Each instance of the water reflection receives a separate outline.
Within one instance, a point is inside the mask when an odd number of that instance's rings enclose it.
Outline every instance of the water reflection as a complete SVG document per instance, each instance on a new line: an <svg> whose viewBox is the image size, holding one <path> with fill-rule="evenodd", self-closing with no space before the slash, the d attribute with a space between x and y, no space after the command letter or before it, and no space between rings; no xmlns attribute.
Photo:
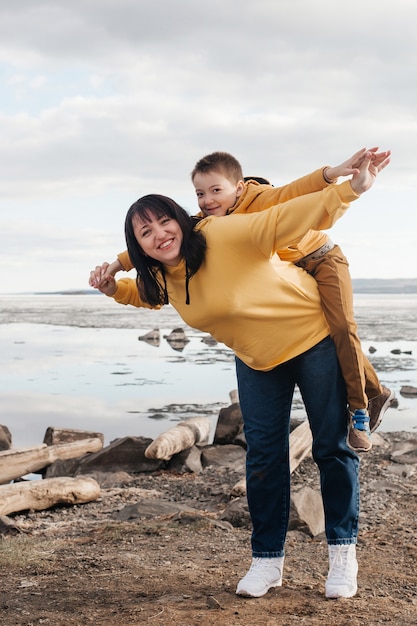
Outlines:
<svg viewBox="0 0 417 626"><path fill-rule="evenodd" d="M198 407L215 420L220 408L229 404L229 392L236 388L233 356L230 350L207 335L183 325L174 310L167 306L161 311L139 311L131 307L121 307L105 297L59 296L15 296L3 298L0 313L0 363L1 371L0 408L1 422L11 429L14 446L35 445L42 441L48 426L93 430L104 433L106 442L129 434L154 437L171 426L171 422L197 414ZM415 330L417 326L417 298L366 297L356 298L357 316L364 350L369 356L383 382L394 389L399 401L399 409L389 409L380 430L412 430L417 428L417 398L400 395L400 389L405 386L417 386L417 344ZM295 413L304 414L303 404L297 391L294 405Z"/></svg>
<svg viewBox="0 0 417 626"><path fill-rule="evenodd" d="M103 432L106 440L130 434L154 437L168 427L150 418L156 413L162 413L166 422L179 419L180 411L167 411L163 408L174 403L204 405L206 414L217 416L220 407L229 404L229 392L236 387L233 355L222 345L206 347L196 335L187 341L180 357L165 340L159 347L138 341L138 332L134 329L93 329L32 324L0 325L0 363L2 371L0 402L1 422L12 430L14 446L35 445L43 440L45 429L50 426L93 430Z"/></svg>

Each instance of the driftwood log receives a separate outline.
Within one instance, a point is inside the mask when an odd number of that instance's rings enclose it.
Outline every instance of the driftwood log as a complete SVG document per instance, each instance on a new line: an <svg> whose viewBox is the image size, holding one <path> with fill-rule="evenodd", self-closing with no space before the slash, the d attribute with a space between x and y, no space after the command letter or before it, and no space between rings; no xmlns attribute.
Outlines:
<svg viewBox="0 0 417 626"><path fill-rule="evenodd" d="M69 443L47 446L46 444L42 444L35 447L12 449L0 452L0 484L4 484L30 473L36 472L43 469L58 459L64 460L74 458L90 453L99 451L103 446L103 441L99 438L92 438L88 439L83 439Z"/></svg>
<svg viewBox="0 0 417 626"><path fill-rule="evenodd" d="M210 430L210 419L206 417L195 417L178 423L176 426L160 434L145 450L145 457L154 459L169 460L175 454L192 447L193 445L207 443Z"/></svg>
<svg viewBox="0 0 417 626"><path fill-rule="evenodd" d="M0 515L5 515L14 512L32 509L33 510L42 510L47 509L57 504L79 504L89 502L97 499L100 494L100 486L94 479L85 477L67 478L69 477L61 477L34 481L20 482L7 485L0 485Z"/></svg>
<svg viewBox="0 0 417 626"><path fill-rule="evenodd" d="M43 443L49 446L60 444L66 444L77 441L88 439L100 439L104 443L104 434L95 431L91 431L54 427L48 427L45 433Z"/></svg>
<svg viewBox="0 0 417 626"><path fill-rule="evenodd" d="M290 447L290 472L292 473L305 457L311 453L312 437L310 427L308 421L305 420L291 432L289 437ZM231 491L231 496L241 496L246 494L246 478L244 477L235 484Z"/></svg>

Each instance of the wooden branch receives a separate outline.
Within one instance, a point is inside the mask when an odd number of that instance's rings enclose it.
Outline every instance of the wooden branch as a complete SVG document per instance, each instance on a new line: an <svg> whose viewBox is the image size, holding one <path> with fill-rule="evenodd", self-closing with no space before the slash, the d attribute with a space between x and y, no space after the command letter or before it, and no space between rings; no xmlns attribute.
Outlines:
<svg viewBox="0 0 417 626"><path fill-rule="evenodd" d="M35 447L12 449L0 452L0 484L4 484L21 477L29 473L36 472L44 468L60 458L64 460L78 457L88 453L99 451L103 446L103 442L98 438L91 438L72 442L71 443L49 446L42 444Z"/></svg>
<svg viewBox="0 0 417 626"><path fill-rule="evenodd" d="M77 504L89 502L97 499L100 494L100 486L94 479L85 477L78 477L74 478L64 477L41 480L21 482L0 486L0 515L7 515L13 512L32 509L33 510L42 510L47 509L57 504Z"/></svg>
<svg viewBox="0 0 417 626"><path fill-rule="evenodd" d="M191 447L197 443L207 442L210 430L210 420L206 417L194 417L179 423L174 427L160 434L145 450L145 456L148 458L168 460L175 454Z"/></svg>
<svg viewBox="0 0 417 626"><path fill-rule="evenodd" d="M67 444L76 441L88 439L100 439L104 444L104 435L98 432L82 430L53 427L47 427L43 441L47 446L62 444Z"/></svg>
<svg viewBox="0 0 417 626"><path fill-rule="evenodd" d="M290 447L290 474L296 469L303 459L311 453L312 436L308 420L305 420L291 432L289 437ZM246 478L244 477L234 485L231 491L231 495L236 497L241 496L246 494Z"/></svg>

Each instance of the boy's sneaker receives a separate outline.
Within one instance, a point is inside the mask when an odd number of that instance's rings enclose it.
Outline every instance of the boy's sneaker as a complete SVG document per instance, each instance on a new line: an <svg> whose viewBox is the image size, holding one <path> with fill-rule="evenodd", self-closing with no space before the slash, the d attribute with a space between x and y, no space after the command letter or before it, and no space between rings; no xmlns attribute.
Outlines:
<svg viewBox="0 0 417 626"><path fill-rule="evenodd" d="M236 591L237 595L248 597L260 597L267 593L269 589L282 585L282 574L284 557L276 558L253 558L252 563L248 572L239 582Z"/></svg>
<svg viewBox="0 0 417 626"><path fill-rule="evenodd" d="M357 579L358 565L356 557L356 548L355 544L350 544L346 545L328 545L329 555L329 571L325 586L325 594L327 598L349 598L355 595L357 591Z"/></svg>
<svg viewBox="0 0 417 626"><path fill-rule="evenodd" d="M392 403L395 397L394 392L388 388L382 385L382 393L369 401L368 406L368 411L370 419L369 427L371 432L373 432L377 429L381 422L385 412L389 407Z"/></svg>
<svg viewBox="0 0 417 626"><path fill-rule="evenodd" d="M366 452L370 450L372 446L371 435L369 424L370 419L366 409L357 409L351 417L351 422L348 433L347 442L348 447L356 452Z"/></svg>

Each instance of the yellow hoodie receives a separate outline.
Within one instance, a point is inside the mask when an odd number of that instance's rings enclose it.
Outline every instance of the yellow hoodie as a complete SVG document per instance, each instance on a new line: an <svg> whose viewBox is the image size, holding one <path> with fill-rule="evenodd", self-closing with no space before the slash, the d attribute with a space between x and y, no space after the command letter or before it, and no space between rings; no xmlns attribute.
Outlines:
<svg viewBox="0 0 417 626"><path fill-rule="evenodd" d="M204 232L207 243L206 257L201 267L189 282L190 304L186 304L184 261L175 267L165 267L169 301L187 324L208 333L232 349L238 357L251 367L258 370L268 370L310 349L330 333L323 315L317 285L314 279L297 266L277 259L271 262L272 257L277 250L295 242L303 236L306 226L317 229L330 227L347 209L349 203L359 197L351 188L350 182L346 181L340 185L333 185L320 192L299 197L261 212L248 215L235 214L234 219L211 217L201 220L196 227ZM114 298L118 303L146 306L140 298L135 279L125 278L117 282L117 290Z"/></svg>

